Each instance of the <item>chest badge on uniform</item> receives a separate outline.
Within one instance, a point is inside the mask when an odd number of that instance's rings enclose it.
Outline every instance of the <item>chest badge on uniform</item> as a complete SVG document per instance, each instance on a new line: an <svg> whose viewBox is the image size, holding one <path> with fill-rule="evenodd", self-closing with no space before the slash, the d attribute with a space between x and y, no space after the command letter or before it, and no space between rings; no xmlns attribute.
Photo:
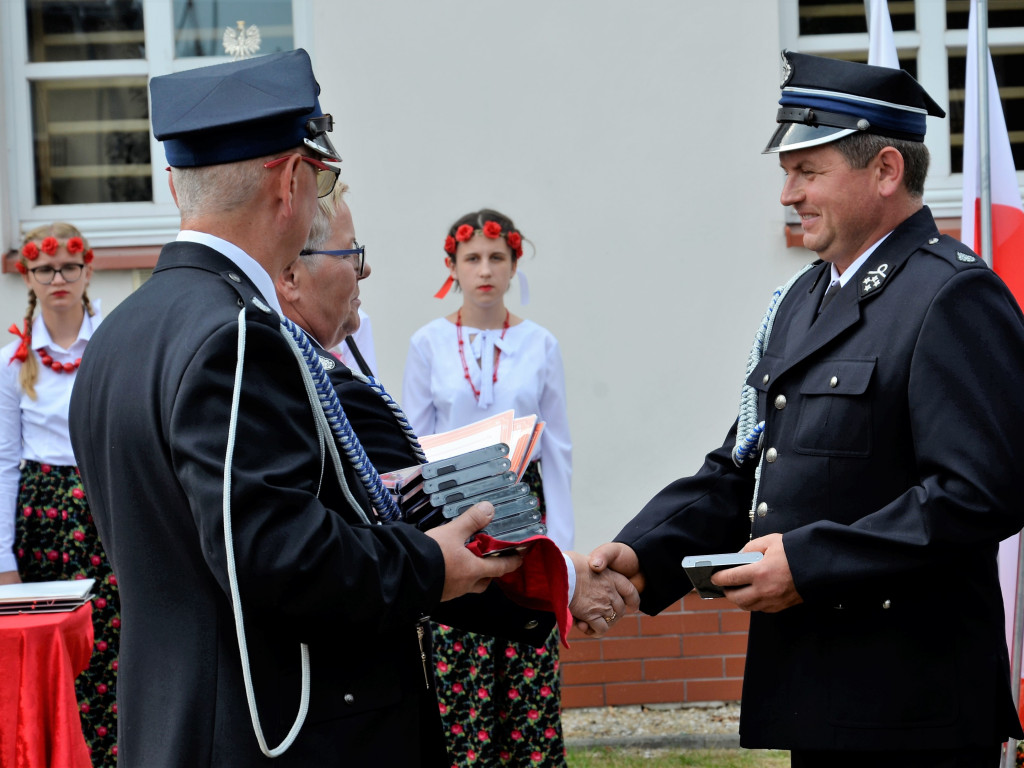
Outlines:
<svg viewBox="0 0 1024 768"><path fill-rule="evenodd" d="M971 254L961 252L957 250L957 258L960 262L969 263L973 263L977 261L976 257Z"/></svg>
<svg viewBox="0 0 1024 768"><path fill-rule="evenodd" d="M877 269L870 270L867 274L861 281L860 295L863 296L875 290L881 286L886 276L888 265L884 263L879 265Z"/></svg>
<svg viewBox="0 0 1024 768"><path fill-rule="evenodd" d="M319 359L324 370L328 371L333 370L336 366L336 361L329 357L318 355Z"/></svg>

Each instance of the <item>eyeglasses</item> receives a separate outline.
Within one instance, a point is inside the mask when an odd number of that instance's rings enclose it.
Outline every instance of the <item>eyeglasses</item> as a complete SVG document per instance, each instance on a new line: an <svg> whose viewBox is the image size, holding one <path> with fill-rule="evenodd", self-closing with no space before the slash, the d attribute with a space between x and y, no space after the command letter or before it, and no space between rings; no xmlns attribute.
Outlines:
<svg viewBox="0 0 1024 768"><path fill-rule="evenodd" d="M365 261L365 246L361 246L357 241L353 240L354 248L350 249L332 250L315 251L303 249L299 254L303 256L314 255L326 255L344 258L358 256L358 258L354 263L357 275L357 277L363 277L363 273Z"/></svg>
<svg viewBox="0 0 1024 768"><path fill-rule="evenodd" d="M323 198L331 193L340 174L340 169L326 164L319 160L299 153L299 159L313 166L316 172L318 197ZM271 169L289 160L294 155L289 155L272 160L264 164L264 168Z"/></svg>
<svg viewBox="0 0 1024 768"><path fill-rule="evenodd" d="M70 263L58 268L50 266L41 266L27 269L39 283L44 285L48 285L52 283L56 275L60 275L66 283L72 283L77 281L81 277L82 271L85 265L78 263Z"/></svg>

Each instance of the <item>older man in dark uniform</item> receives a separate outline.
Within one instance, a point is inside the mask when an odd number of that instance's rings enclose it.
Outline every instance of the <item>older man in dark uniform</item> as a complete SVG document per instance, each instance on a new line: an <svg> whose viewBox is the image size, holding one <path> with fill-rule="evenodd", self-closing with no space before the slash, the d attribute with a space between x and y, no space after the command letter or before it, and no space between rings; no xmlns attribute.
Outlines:
<svg viewBox="0 0 1024 768"><path fill-rule="evenodd" d="M488 504L426 534L404 524L379 525L349 486L316 397L306 393L311 374L283 330L272 280L307 241L319 197L329 193L337 176L337 154L327 136L332 119L321 112L308 55L300 50L154 78L151 85L154 134L163 140L183 224L178 240L164 247L152 279L111 313L84 357L71 403L71 433L94 515L121 587L123 628L118 686L120 765L153 767L446 765L424 645L415 625L441 601L484 590L491 579L516 568L521 558L478 558L465 548L464 540L491 518ZM540 641L552 624L533 621Z"/></svg>
<svg viewBox="0 0 1024 768"><path fill-rule="evenodd" d="M765 152L777 153L786 177L780 201L800 215L805 245L821 257L776 294L749 361L740 416L722 447L708 454L700 472L665 487L617 537L591 554L591 567L619 569L641 586L641 610L655 614L683 595L691 586L679 563L684 556L744 550L763 553L763 561L719 572L712 579L737 606L752 611L739 734L744 747L791 749L793 766L868 766L884 768L995 766L1003 739L1022 736L1011 693L996 557L998 542L1022 528L1024 320L1007 287L966 245L940 234L922 198L928 155L923 143L926 115L943 116L939 107L906 72L786 52L779 125Z"/></svg>

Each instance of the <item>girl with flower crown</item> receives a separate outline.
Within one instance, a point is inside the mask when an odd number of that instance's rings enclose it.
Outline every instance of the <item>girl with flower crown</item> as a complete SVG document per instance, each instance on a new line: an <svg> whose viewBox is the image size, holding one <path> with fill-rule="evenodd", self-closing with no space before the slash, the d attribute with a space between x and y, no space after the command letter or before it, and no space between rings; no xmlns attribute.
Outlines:
<svg viewBox="0 0 1024 768"><path fill-rule="evenodd" d="M101 317L85 292L92 274L93 253L77 228L63 222L31 230L25 237L16 265L28 289L28 308L21 324L13 323L8 330L17 337L0 351L0 583L95 578L93 603L94 647L89 668L75 679L82 724L95 766L115 765L117 752L115 686L120 619L116 581L103 551L89 511L68 433L68 408L81 356Z"/></svg>
<svg viewBox="0 0 1024 768"><path fill-rule="evenodd" d="M404 375L402 406L419 435L444 432L511 409L519 416L534 414L545 423L534 459L523 478L538 497L549 535L564 551L572 548L574 526L570 491L571 455L562 360L556 339L544 327L509 312L504 299L522 254L523 237L510 218L496 211L486 209L463 216L450 227L444 247L449 278L436 296L442 299L454 284L464 295L461 308L420 328L411 339ZM453 765L565 765L561 725L557 629L543 647L535 648L442 625L434 625L435 669L439 702Z"/></svg>

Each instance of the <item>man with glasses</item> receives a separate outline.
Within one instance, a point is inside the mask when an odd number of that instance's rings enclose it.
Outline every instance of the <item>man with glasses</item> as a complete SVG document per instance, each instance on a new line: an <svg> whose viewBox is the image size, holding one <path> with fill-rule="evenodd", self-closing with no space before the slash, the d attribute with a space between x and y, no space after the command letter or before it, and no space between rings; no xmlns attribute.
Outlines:
<svg viewBox="0 0 1024 768"><path fill-rule="evenodd" d="M490 505L477 506L461 518L426 534L404 524L379 525L341 465L330 427L309 389L322 369L297 353L305 338L282 320L273 280L308 242L319 196L329 194L337 178L338 155L327 135L331 120L321 112L309 56L298 50L156 77L151 82L153 128L171 167L170 184L181 214L181 233L163 249L151 279L113 311L93 337L79 371L69 414L72 440L94 516L121 590L123 625L118 686L119 764L122 768L385 765L445 765L425 648L415 623L441 601L484 590L490 580L517 568L522 558L477 558L463 542L492 518Z"/></svg>

